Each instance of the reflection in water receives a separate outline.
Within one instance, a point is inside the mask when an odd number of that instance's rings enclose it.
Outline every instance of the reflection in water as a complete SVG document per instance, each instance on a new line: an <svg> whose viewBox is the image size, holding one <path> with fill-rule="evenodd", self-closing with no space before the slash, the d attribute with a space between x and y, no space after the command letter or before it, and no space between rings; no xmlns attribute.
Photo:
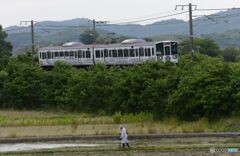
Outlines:
<svg viewBox="0 0 240 156"><path fill-rule="evenodd" d="M6 152L23 151L27 151L41 149L51 149L58 148L75 147L92 147L101 146L98 144L54 144L40 143L30 144L23 143L19 144L0 144L0 152Z"/></svg>

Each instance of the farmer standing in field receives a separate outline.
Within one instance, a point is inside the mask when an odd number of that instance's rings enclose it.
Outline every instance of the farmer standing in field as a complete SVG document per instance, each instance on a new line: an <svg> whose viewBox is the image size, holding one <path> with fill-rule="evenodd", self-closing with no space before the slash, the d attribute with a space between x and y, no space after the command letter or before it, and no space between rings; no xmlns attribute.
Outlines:
<svg viewBox="0 0 240 156"><path fill-rule="evenodd" d="M128 143L127 137L127 133L125 127L122 125L120 125L121 136L120 137L122 141L122 146L124 149L126 144L128 148L130 147Z"/></svg>

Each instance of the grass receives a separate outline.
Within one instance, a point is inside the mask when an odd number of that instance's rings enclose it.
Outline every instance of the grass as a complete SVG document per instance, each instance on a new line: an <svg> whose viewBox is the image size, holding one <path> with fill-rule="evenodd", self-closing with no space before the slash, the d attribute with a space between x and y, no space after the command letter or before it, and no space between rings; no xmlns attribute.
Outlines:
<svg viewBox="0 0 240 156"><path fill-rule="evenodd" d="M0 137L12 137L39 136L50 136L83 135L119 135L119 124L124 124L126 127L129 134L148 134L171 133L188 133L211 132L219 132L240 131L240 118L234 117L213 122L210 122L206 119L202 119L198 121L191 122L187 122L179 121L174 118L171 118L160 121L154 121L152 115L148 113L141 113L137 115L130 114L126 115L118 113L112 116L95 116L88 114L77 114L44 112L26 111L22 111L0 110Z"/></svg>

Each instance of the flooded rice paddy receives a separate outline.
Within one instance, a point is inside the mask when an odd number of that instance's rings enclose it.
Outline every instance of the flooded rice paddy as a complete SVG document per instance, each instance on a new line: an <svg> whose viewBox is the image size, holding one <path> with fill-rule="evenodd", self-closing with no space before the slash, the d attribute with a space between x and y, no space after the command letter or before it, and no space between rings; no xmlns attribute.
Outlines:
<svg viewBox="0 0 240 156"><path fill-rule="evenodd" d="M240 149L240 138L181 138L175 139L162 139L140 140L130 140L130 149L122 149L121 146L120 141L116 140L96 141L89 140L81 141L54 142L36 143L27 143L5 144L0 144L0 155L17 156L68 156L88 155L95 156L160 156L212 156L226 156L231 155L227 152L227 148L235 148ZM230 153L233 155L240 155L240 151L239 153ZM210 149L216 149L213 153Z"/></svg>

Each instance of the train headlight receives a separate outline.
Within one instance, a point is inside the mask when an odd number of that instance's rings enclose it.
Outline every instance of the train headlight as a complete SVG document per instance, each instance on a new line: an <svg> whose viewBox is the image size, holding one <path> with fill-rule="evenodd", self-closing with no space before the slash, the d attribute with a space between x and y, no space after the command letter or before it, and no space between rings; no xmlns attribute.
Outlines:
<svg viewBox="0 0 240 156"><path fill-rule="evenodd" d="M174 59L178 59L178 55L173 55L172 58Z"/></svg>
<svg viewBox="0 0 240 156"><path fill-rule="evenodd" d="M166 61L170 61L171 59L171 57L170 56L166 56L165 59Z"/></svg>

